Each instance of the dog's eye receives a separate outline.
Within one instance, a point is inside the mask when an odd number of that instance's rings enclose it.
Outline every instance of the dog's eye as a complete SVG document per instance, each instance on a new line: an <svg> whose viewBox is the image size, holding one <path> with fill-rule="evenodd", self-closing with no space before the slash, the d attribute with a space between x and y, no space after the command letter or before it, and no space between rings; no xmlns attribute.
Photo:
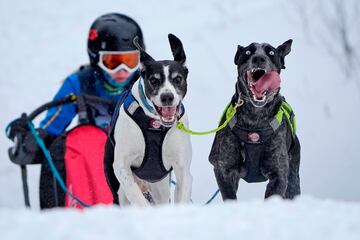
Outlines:
<svg viewBox="0 0 360 240"><path fill-rule="evenodd" d="M180 84L182 80L182 77L180 76L175 76L177 77L173 78L173 82L177 84Z"/></svg>
<svg viewBox="0 0 360 240"><path fill-rule="evenodd" d="M155 77L151 77L150 76L149 81L152 85L157 85L159 82L161 80Z"/></svg>
<svg viewBox="0 0 360 240"><path fill-rule="evenodd" d="M273 56L275 54L273 50L271 50L270 52L269 50L269 55Z"/></svg>
<svg viewBox="0 0 360 240"><path fill-rule="evenodd" d="M251 51L249 50L248 50L244 53L247 55L251 55Z"/></svg>

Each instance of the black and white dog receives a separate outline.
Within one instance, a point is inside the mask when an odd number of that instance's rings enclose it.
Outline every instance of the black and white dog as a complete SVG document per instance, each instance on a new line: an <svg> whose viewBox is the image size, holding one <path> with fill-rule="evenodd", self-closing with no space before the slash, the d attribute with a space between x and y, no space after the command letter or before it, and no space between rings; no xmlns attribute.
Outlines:
<svg viewBox="0 0 360 240"><path fill-rule="evenodd" d="M121 107L114 131L115 146L113 167L115 175L120 184L118 192L119 202L121 206L129 204L140 206L148 206L152 200L156 204L169 203L170 199L169 172L173 169L176 177L175 203L185 203L190 201L192 182L192 177L190 173L191 150L190 136L176 128L175 124L178 120L188 126L188 120L183 108L182 101L187 91L187 80L188 70L185 64L186 56L181 42L176 36L169 34L169 40L174 60L156 61L140 47L141 77L133 86L131 92Z"/></svg>
<svg viewBox="0 0 360 240"><path fill-rule="evenodd" d="M218 185L224 200L237 199L236 194L240 177L248 182L254 182L269 181L266 188L265 198L275 194L285 198L292 198L300 193L299 167L300 161L300 145L295 132L294 116L291 108L280 94L280 71L285 68L284 58L291 52L292 39L275 48L266 43L253 43L246 47L238 46L234 61L238 71L238 79L236 83L236 90L231 102L232 106L243 103L237 110L236 115L232 118L227 127L217 132L213 144L209 158L214 167L214 171Z"/></svg>

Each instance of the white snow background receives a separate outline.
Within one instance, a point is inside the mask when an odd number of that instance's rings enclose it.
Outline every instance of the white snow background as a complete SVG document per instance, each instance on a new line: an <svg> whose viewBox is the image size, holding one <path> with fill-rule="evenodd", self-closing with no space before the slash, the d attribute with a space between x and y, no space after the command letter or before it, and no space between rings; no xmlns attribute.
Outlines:
<svg viewBox="0 0 360 240"><path fill-rule="evenodd" d="M239 202L223 204L219 195L210 206L201 206L217 188L212 168L207 159L214 136L192 136L193 151L192 172L194 180L192 198L195 204L191 206L174 206L146 209L108 207L100 206L86 211L64 210L38 211L38 194L39 166L28 166L31 202L34 210L29 211L24 208L19 167L10 162L6 152L11 143L2 133L0 140L0 239L178 239L237 239L241 238L260 239L360 239L360 190L357 176L360 169L359 145L360 89L356 83L358 76L346 77L338 61L331 56L320 40L326 38L336 50L339 44L321 28L318 12L328 11L324 0L317 0L317 5L306 12L308 25L304 25L297 6L308 6L313 1L306 1L264 0L253 1L237 0L158 1L152 0L55 1L0 0L0 126L3 130L7 124L23 112L30 112L42 104L51 100L66 76L88 61L86 50L86 39L90 25L95 18L107 12L118 12L127 14L135 19L142 27L148 53L156 59L172 59L167 34L171 32L182 40L187 57L187 63L190 73L188 79L188 93L185 99L185 106L189 116L191 128L195 130L208 130L215 127L224 108L232 96L237 72L233 60L238 44L246 46L252 42L267 42L276 47L290 38L294 40L291 53L285 58L286 68L282 73L282 93L295 111L298 127L297 131L302 147L300 176L303 196L292 202L276 198L263 202L266 183L250 184L240 181L238 194ZM350 6L353 0L343 0L342 4ZM359 42L359 35L354 35L352 40ZM359 27L358 18L351 26ZM353 72L359 72L360 66L356 65Z"/></svg>

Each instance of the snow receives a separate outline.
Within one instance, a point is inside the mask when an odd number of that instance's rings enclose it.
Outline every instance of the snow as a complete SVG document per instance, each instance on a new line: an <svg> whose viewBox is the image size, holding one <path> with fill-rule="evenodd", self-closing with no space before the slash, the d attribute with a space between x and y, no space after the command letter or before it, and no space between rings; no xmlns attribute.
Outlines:
<svg viewBox="0 0 360 240"><path fill-rule="evenodd" d="M267 201L257 200L242 202L210 205L205 207L199 205L179 206L175 208L171 206L142 209L130 208L122 209L115 207L98 206L86 211L72 210L52 210L41 213L22 209L14 210L2 209L0 220L1 240L20 239L59 239L108 239L155 239L159 240L166 239L251 239L275 239L279 240L314 239L325 239L329 240L336 239L359 239L360 233L360 204L318 199L307 197L303 197L293 202L274 198Z"/></svg>
<svg viewBox="0 0 360 240"><path fill-rule="evenodd" d="M321 26L313 4L308 14L308 24L316 30L307 33L298 16L298 10L291 1L279 0L261 0L257 1L235 0L162 1L150 0L56 1L42 1L0 0L0 51L2 55L0 62L0 125L2 129L12 120L24 112L29 112L52 98L66 76L88 60L85 43L90 23L98 16L107 12L120 12L128 14L139 22L143 29L147 51L156 59L167 59L172 57L166 36L170 31L181 39L185 48L189 70L188 91L185 102L192 130L212 130L217 124L219 117L234 91L236 68L232 61L238 44L247 45L253 42L268 42L276 47L290 38L294 40L291 53L285 60L287 69L282 72L282 93L295 110L298 126L298 135L302 145L301 184L304 196L294 202L284 202L277 199L263 203L265 183L253 184L240 183L238 192L239 204L223 204L219 195L211 206L204 207L197 205L206 201L217 188L212 168L207 159L214 136L192 137L193 150L192 173L194 180L192 198L196 205L148 209L125 209L98 207L82 212L71 210L59 210L38 213L38 194L39 166L29 166L30 196L34 211L24 210L19 167L8 161L7 150L11 143L3 134L0 140L0 223L1 239L17 239L27 237L31 239L74 239L151 238L191 239L206 238L236 238L245 237L255 239L267 237L282 239L359 239L359 212L360 190L357 179L360 167L358 135L360 131L359 89L354 79L347 78L336 60L331 57L322 45L319 37L333 39L323 31L318 31ZM343 4L352 2L347 0Z"/></svg>

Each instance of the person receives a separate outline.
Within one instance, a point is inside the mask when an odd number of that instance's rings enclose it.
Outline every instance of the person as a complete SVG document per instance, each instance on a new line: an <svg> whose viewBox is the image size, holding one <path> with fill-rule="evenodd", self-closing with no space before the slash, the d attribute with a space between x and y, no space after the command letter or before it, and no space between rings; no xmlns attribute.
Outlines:
<svg viewBox="0 0 360 240"><path fill-rule="evenodd" d="M114 13L110 13L101 16L96 19L91 26L88 37L87 44L87 50L91 64L82 67L77 71L68 76L55 96L54 101L65 97L71 94L80 95L84 94L97 96L105 99L117 101L124 90L129 88L132 84L139 76L139 53L132 40L138 35L140 45L145 48L142 31L139 25L132 19L124 14ZM46 117L41 122L38 130L39 134L47 143L64 132L77 113L75 104L66 104L59 107L55 107L48 110ZM90 121L103 129L108 130L113 109L103 104L93 104L90 109ZM10 139L13 139L16 134L27 134L29 129L25 119L22 117L11 122L8 129Z"/></svg>
<svg viewBox="0 0 360 240"><path fill-rule="evenodd" d="M91 25L87 41L87 50L90 61L89 65L81 66L79 70L67 77L54 97L54 101L61 99L71 94L80 95L91 95L103 98L109 100L117 101L125 90L129 89L139 76L139 71L140 59L139 52L133 42L136 36L140 46L145 49L145 45L141 28L135 20L123 14L115 13L110 13L98 17ZM48 110L46 116L41 122L37 131L38 135L42 138L46 146L49 147L53 141L65 131L77 114L77 106L74 104L65 104L58 107L55 107ZM17 136L22 136L24 142L22 145L27 149L26 151L35 158L39 158L42 154L30 131L26 117L23 116L10 122L7 132L9 138L13 140ZM86 108L89 122L107 131L109 128L114 106L110 106L103 103L87 103L91 106Z"/></svg>

